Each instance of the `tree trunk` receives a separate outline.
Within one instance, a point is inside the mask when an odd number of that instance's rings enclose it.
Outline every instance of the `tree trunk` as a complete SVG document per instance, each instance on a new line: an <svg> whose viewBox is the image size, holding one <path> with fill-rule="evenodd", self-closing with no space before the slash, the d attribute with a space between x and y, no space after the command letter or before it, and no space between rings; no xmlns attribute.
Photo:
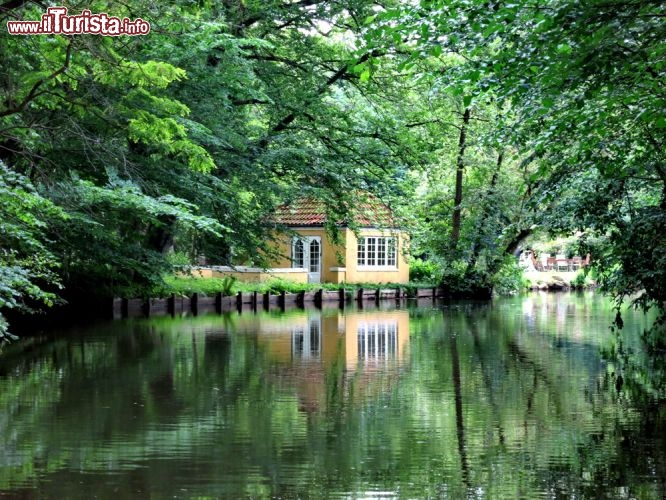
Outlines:
<svg viewBox="0 0 666 500"><path fill-rule="evenodd" d="M496 187L503 161L503 152L500 152L497 159L496 168L493 174L487 191L483 199L481 213L472 249L472 253L468 262L465 274L470 275L473 271L477 260L480 254L481 250L482 239L487 222L491 214L491 199L495 192Z"/></svg>
<svg viewBox="0 0 666 500"><path fill-rule="evenodd" d="M463 113L463 118L459 136L456 176L454 204L452 219L451 244L452 249L457 250L460 236L462 201L462 189L464 169L464 157L466 145L466 140L467 128L469 123L471 112L468 106Z"/></svg>

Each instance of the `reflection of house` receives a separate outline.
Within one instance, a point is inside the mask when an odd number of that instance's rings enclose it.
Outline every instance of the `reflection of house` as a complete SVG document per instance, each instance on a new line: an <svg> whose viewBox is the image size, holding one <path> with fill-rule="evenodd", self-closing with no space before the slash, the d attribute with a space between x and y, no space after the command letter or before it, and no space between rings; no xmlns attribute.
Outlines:
<svg viewBox="0 0 666 500"><path fill-rule="evenodd" d="M395 360L399 361L404 359L406 347L409 341L409 319L407 311L399 310L395 311L370 311L351 315L346 318L346 360L348 369L352 369L359 364L368 367Z"/></svg>
<svg viewBox="0 0 666 500"><path fill-rule="evenodd" d="M305 326L300 325L293 329L291 334L292 340L292 355L294 359L312 360L316 360L320 359L321 353L321 316L309 317Z"/></svg>
<svg viewBox="0 0 666 500"><path fill-rule="evenodd" d="M260 342L268 347L269 352L276 361L287 363L312 360L318 360L326 364L331 362L338 356L343 355L346 370L362 369L365 363L374 367L376 362L401 361L404 357L409 340L409 319L407 310L377 311L342 311L332 309L323 311L316 310L300 311L287 317L259 317L256 326Z"/></svg>
<svg viewBox="0 0 666 500"><path fill-rule="evenodd" d="M357 340L357 355L359 359L368 360L378 360L395 359L397 351L397 339L398 327L397 322L393 321L385 322L363 323L358 325Z"/></svg>
<svg viewBox="0 0 666 500"><path fill-rule="evenodd" d="M343 385L349 388L356 384L356 398L368 393L381 393L398 377L401 364L405 359L409 338L409 316L406 310L376 311L341 311L337 309L298 311L285 316L256 315L253 328L246 329L247 333L256 332L258 342L273 361L277 376L296 389L303 409L314 410L320 407L326 399L326 380L335 371L341 368L340 374L346 381Z"/></svg>

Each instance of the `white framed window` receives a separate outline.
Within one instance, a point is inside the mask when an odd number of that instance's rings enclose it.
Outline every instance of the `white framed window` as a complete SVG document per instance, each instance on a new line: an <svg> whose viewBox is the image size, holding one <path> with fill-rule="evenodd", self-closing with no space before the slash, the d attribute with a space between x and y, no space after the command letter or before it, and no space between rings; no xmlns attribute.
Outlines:
<svg viewBox="0 0 666 500"><path fill-rule="evenodd" d="M304 268L304 262L305 258L304 253L304 245L303 240L299 239L300 238L295 238L293 242L292 253L292 267L297 268Z"/></svg>
<svg viewBox="0 0 666 500"><path fill-rule="evenodd" d="M368 236L359 238L357 246L357 265L360 267L368 267L397 268L397 263L396 253L397 246L395 237Z"/></svg>

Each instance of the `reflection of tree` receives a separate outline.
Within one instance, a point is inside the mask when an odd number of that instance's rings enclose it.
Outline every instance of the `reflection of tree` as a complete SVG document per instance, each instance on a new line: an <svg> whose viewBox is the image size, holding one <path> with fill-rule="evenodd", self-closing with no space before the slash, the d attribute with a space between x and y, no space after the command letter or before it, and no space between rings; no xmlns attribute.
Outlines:
<svg viewBox="0 0 666 500"><path fill-rule="evenodd" d="M320 367L319 406L313 411L304 411L299 389L305 363L296 359L291 366L275 360L253 329L217 316L115 324L110 331L36 344L30 352L6 351L0 365L0 420L3 454L0 458L0 491L19 485L39 485L41 476L58 485L52 496L73 497L80 480L103 496L113 488L131 497L131 485L159 496L171 495L174 488L187 489L188 495L308 497L378 491L399 491L402 497L461 497L478 492L488 497L536 497L548 490L550 495L575 497L614 496L620 486L635 497L656 497L666 475L664 409L654 408L645 419L633 406L625 390L618 395L599 357L597 331L606 332L606 322L577 324L575 332L548 328L547 316L553 312L541 307L533 315L534 328L527 332L522 314L514 315L511 301L501 301L491 308L458 306L442 312L418 310L411 316L409 357L398 371L373 369L373 378L346 367L344 339L336 333L332 357ZM646 440L649 432L661 437Z"/></svg>
<svg viewBox="0 0 666 500"><path fill-rule="evenodd" d="M474 342L474 347L476 355L480 365L484 386L489 398L489 402L493 411L498 433L499 442L502 447L505 443L504 431L502 427L501 413L496 399L495 392L491 382L485 354L481 344L476 324L470 321L470 329Z"/></svg>
<svg viewBox="0 0 666 500"><path fill-rule="evenodd" d="M451 334L449 340L450 344L451 356L452 377L454 392L456 420L456 430L458 450L460 457L463 482L468 490L470 489L469 478L469 468L467 456L467 447L465 439L463 412L461 388L460 363L457 345L457 338L455 334Z"/></svg>
<svg viewBox="0 0 666 500"><path fill-rule="evenodd" d="M508 350L511 355L509 359L516 361L529 368L530 372L533 373L533 380L532 387L527 398L527 409L529 413L532 409L532 405L538 386L538 380L542 381L552 396L556 413L559 415L561 414L561 404L559 400L559 391L550 380L547 371L536 362L532 360L529 356L518 344L513 338L506 341ZM522 373L521 369L517 367L517 372Z"/></svg>

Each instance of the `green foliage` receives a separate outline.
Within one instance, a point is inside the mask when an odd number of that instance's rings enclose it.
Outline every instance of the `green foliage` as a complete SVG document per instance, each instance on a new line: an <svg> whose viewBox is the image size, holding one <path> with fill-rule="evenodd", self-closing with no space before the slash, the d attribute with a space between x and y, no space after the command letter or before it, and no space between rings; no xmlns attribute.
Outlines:
<svg viewBox="0 0 666 500"><path fill-rule="evenodd" d="M204 255L210 262L266 264L274 228L269 220L275 206L296 195L315 192L327 200L336 219L344 220L355 201L355 189L369 190L389 200L400 194L407 170L422 159L420 132L405 132L401 125L413 121L419 112L402 103L421 101L416 91L405 96L392 62L371 64L373 71L385 74L384 81L356 77L354 69L369 59L356 53L338 35L363 29L361 21L373 13L373 1L324 2L321 8L281 2L255 3L239 8L233 4L210 5L182 2L163 5L140 1L128 5L97 1L94 10L132 18L139 12L151 21L151 34L144 37L14 37L0 33L0 56L6 76L0 84L0 154L11 170L31 177L39 194L69 217L48 225L45 242L68 298L116 295L142 296L161 285L162 275L171 271L167 256L174 250L191 257ZM15 18L39 19L41 8L23 4L9 9ZM324 21L332 27L329 34L312 29Z"/></svg>
<svg viewBox="0 0 666 500"><path fill-rule="evenodd" d="M193 276L165 276L160 284L153 289L153 295L158 296L167 296L172 294L181 295L189 295L196 293L203 295L210 296L220 293L225 296L235 295L240 289L234 277L216 278L203 278L196 276L196 270L192 270Z"/></svg>
<svg viewBox="0 0 666 500"><path fill-rule="evenodd" d="M127 182L101 187L80 179L78 182L62 183L51 188L51 197L70 214L66 224L56 224L50 229L60 235L55 248L68 257L62 261L62 272L71 286L83 289L94 287L100 296L121 296L140 297L147 296L152 288L161 282L161 276L169 267L162 248L157 243L165 232L191 230L220 236L226 228L212 218L194 214L198 207L191 203L171 195L166 195L156 198L146 195L137 186ZM84 248L79 245L79 239L85 239L88 243ZM157 242L151 247L150 240Z"/></svg>
<svg viewBox="0 0 666 500"><path fill-rule="evenodd" d="M151 18L152 33L145 37L15 37L0 32L0 57L6 77L0 83L0 156L10 171L29 178L39 196L61 214L38 231L32 229L21 245L4 244L8 296L18 304L40 290L49 293L62 281L68 295L143 294L160 284L162 275L171 271L167 256L173 251L219 264L242 263L265 265L273 247L271 216L276 206L296 196L315 193L329 205L330 225L347 218L359 191L369 191L391 203L411 237L412 253L443 263L442 276L452 291L510 286L512 273L504 261L533 230L554 237L581 232L580 255L590 250L604 288L618 295L644 290L642 305L663 305L663 227L665 200L663 81L666 32L661 5L633 3L620 10L604 1L548 0L536 10L531 3L488 4L479 0L389 2L380 9L372 1L273 2L156 4L139 0L128 5L98 1L94 9L132 18L137 11ZM22 3L8 11L13 17L39 19L40 7ZM32 201L23 195L14 205L31 228ZM413 278L431 280L438 271L416 262ZM28 241L38 241L38 259L27 250ZM4 234L22 234L9 226Z"/></svg>
<svg viewBox="0 0 666 500"><path fill-rule="evenodd" d="M191 269L192 276L179 276L165 275L160 283L156 284L152 291L153 296L166 296L173 293L181 295L190 295L194 292L209 296L221 292L225 295L234 295L239 292L248 293L256 292L277 295L283 292L293 294L304 292L315 292L321 290L336 291L342 288L353 292L361 288L365 290L394 289L400 288L414 290L418 287L431 287L433 282L387 283L357 283L353 284L345 283L341 284L329 283L299 283L279 278L272 278L264 282L254 283L239 281L232 277L222 278L204 278L196 275L196 269Z"/></svg>
<svg viewBox="0 0 666 500"><path fill-rule="evenodd" d="M184 252L180 251L175 251L167 255L167 260L169 264L175 267L181 267L188 266L192 265L192 260L190 256Z"/></svg>
<svg viewBox="0 0 666 500"><path fill-rule="evenodd" d="M577 288L584 288L588 283L588 281L585 273L583 272L578 272L574 278L570 283L572 287Z"/></svg>
<svg viewBox="0 0 666 500"><path fill-rule="evenodd" d="M411 260L409 264L409 275L410 281L436 284L440 283L442 275L441 265L434 261L430 260L424 260L416 258Z"/></svg>
<svg viewBox="0 0 666 500"><path fill-rule="evenodd" d="M511 256L507 256L501 266L499 270L492 278L494 292L500 295L508 295L523 291L528 287L529 281L523 276L523 270L518 264L515 258Z"/></svg>
<svg viewBox="0 0 666 500"><path fill-rule="evenodd" d="M67 221L66 215L50 202L38 194L28 179L10 170L0 160L0 342L11 337L8 333L8 325L2 314L3 310L12 309L29 312L40 305L52 306L58 298L53 291L61 287L55 272L58 266L56 258L47 246L49 242L45 236L49 226L57 221Z"/></svg>
<svg viewBox="0 0 666 500"><path fill-rule="evenodd" d="M312 287L305 283L294 283L289 281L276 278L268 281L260 287L263 293L267 292L275 295L283 293L281 292L292 293L297 293L310 290Z"/></svg>

